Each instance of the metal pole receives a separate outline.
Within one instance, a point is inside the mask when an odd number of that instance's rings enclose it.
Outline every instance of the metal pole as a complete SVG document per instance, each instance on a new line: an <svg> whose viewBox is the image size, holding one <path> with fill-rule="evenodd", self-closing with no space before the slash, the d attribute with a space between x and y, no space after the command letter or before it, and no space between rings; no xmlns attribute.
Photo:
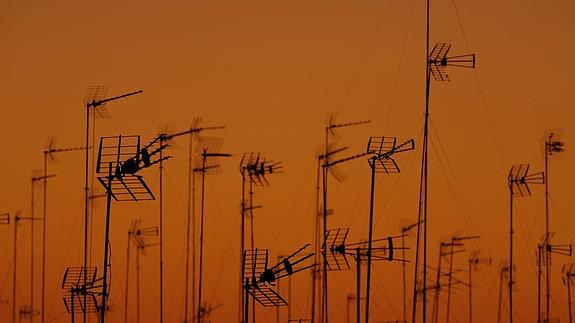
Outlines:
<svg viewBox="0 0 575 323"><path fill-rule="evenodd" d="M127 323L128 319L128 304L129 286L129 282L130 274L129 276L130 260L130 254L131 232L128 232L127 247L127 253L126 262L127 266L126 271L126 283L125 294L125 298L124 303L125 301L124 312L125 310L124 317L124 322Z"/></svg>
<svg viewBox="0 0 575 323"><path fill-rule="evenodd" d="M245 227L245 211L246 207L245 202L245 170L241 170L242 174L242 181L241 204L241 215L240 250L240 259L243 259L245 246L244 247ZM244 304L244 290L243 273L243 260L242 263L242 268L240 268L240 307L240 323L241 323L244 318L243 312L244 310L243 304ZM242 322L247 323L247 319L246 321Z"/></svg>
<svg viewBox="0 0 575 323"><path fill-rule="evenodd" d="M201 200L200 235L200 245L199 266L198 301L197 318L197 322L199 323L201 322L202 290L202 282L203 260L203 246L204 224L204 200L205 180L206 154L207 152L205 148L203 152L202 165L202 172L201 195Z"/></svg>
<svg viewBox="0 0 575 323"><path fill-rule="evenodd" d="M361 259L360 248L357 248L356 251L356 305L356 322L359 323L361 322L361 309L360 302L361 296L360 298L361 292Z"/></svg>
<svg viewBox="0 0 575 323"><path fill-rule="evenodd" d="M43 209L42 248L42 271L41 294L41 322L44 323L45 321L45 291L46 253L46 243L47 221L47 154L48 153L44 152L44 156L43 193Z"/></svg>
<svg viewBox="0 0 575 323"><path fill-rule="evenodd" d="M545 156L544 160L545 172L545 218L546 223L545 226L545 253L544 253L546 268L546 308L546 322L549 322L550 318L550 277L551 255L549 236L550 232L550 224L549 203L548 196L549 198L548 185L549 181L548 168L548 141L546 138L545 143Z"/></svg>
<svg viewBox="0 0 575 323"><path fill-rule="evenodd" d="M249 279L250 278L246 278L245 288L244 303L245 301L244 318L244 322L247 323L249 322Z"/></svg>
<svg viewBox="0 0 575 323"><path fill-rule="evenodd" d="M472 323L473 316L472 309L473 304L472 295L472 261L470 258L468 266L468 274L469 280L468 278L469 284L469 323Z"/></svg>
<svg viewBox="0 0 575 323"><path fill-rule="evenodd" d="M34 219L34 185L35 181L33 178L31 181L31 219L32 217L31 226L31 240L30 269L30 322L33 322L34 312L33 314L34 309L33 305L34 301Z"/></svg>
<svg viewBox="0 0 575 323"><path fill-rule="evenodd" d="M160 149L160 163L159 170L160 168L159 185L160 186L159 193L159 230L160 246L159 244L160 252L160 313L160 323L164 322L163 321L163 149ZM161 135L160 141L160 145L162 148L164 140L164 137L165 136Z"/></svg>
<svg viewBox="0 0 575 323"><path fill-rule="evenodd" d="M254 225L253 204L253 194L254 196L253 187L253 181L251 177L250 176L249 187L249 195L250 203L249 201L250 219L250 227L251 225L250 234L250 239L251 247L252 251L255 248L254 243ZM252 303L252 323L256 323L256 306L255 308L256 303L254 300Z"/></svg>
<svg viewBox="0 0 575 323"><path fill-rule="evenodd" d="M12 323L16 323L16 293L17 271L17 230L18 224L20 217L17 213L14 217L14 232L13 255L13 273L12 296Z"/></svg>
<svg viewBox="0 0 575 323"><path fill-rule="evenodd" d="M375 161L372 157L369 162L371 167L371 185L370 200L369 223L368 241L367 254L367 267L366 282L366 286L365 323L369 323L369 313L370 299L371 277L371 257L373 237L373 222L374 202L375 180Z"/></svg>
<svg viewBox="0 0 575 323"><path fill-rule="evenodd" d="M90 106L88 103L86 106L86 126L85 149L85 174L84 197L84 256L83 263L84 271L87 267L88 261L88 237L89 209L88 205L89 197L89 149L88 151L89 143L90 115ZM85 310L87 303L87 296L84 292L83 299L83 307ZM83 319L83 323L86 323L87 319L86 311L82 311ZM88 285L87 284L87 278L84 274L84 286Z"/></svg>
<svg viewBox="0 0 575 323"><path fill-rule="evenodd" d="M193 187L192 183L193 179L193 162L192 164L193 155L192 151L193 145L193 136L191 132L190 134L188 164L188 197L187 214L186 237L186 254L185 287L184 317L184 322L188 322L189 316L189 284L190 248L190 241L191 229L190 227L192 219L193 205L192 199L193 191ZM192 277L192 281L194 282L195 275L193 272ZM192 304L195 304L195 300L192 300ZM191 312L194 312L193 307ZM195 267L194 264L191 266Z"/></svg>
<svg viewBox="0 0 575 323"><path fill-rule="evenodd" d="M407 297L406 292L407 288L406 275L406 261L402 261L402 281L403 301L402 305L403 321L407 323ZM402 259L406 259L405 254L405 236L403 235L401 236L402 246Z"/></svg>
<svg viewBox="0 0 575 323"><path fill-rule="evenodd" d="M541 321L541 278L542 272L541 268L542 256L542 246L538 244L537 247L537 279L538 277L537 286L537 322L540 323Z"/></svg>
<svg viewBox="0 0 575 323"><path fill-rule="evenodd" d="M569 319L569 323L572 323L572 305L570 287L571 281L571 277L569 274L567 277L567 282L568 300L568 305Z"/></svg>
<svg viewBox="0 0 575 323"><path fill-rule="evenodd" d="M323 171L322 170L323 178L322 176L323 184L323 231L322 236L325 236L327 229L327 196L328 174L328 170L327 157L329 153L329 131L326 127L325 134L325 155ZM327 263L325 259L323 261L323 286L322 303L323 311L323 318L322 323L328 323L329 318L328 301L328 286L327 267Z"/></svg>
<svg viewBox="0 0 575 323"><path fill-rule="evenodd" d="M432 321L436 323L438 322L439 310L439 295L441 287L441 283L440 279L441 279L442 257L442 249L443 244L441 243L440 242L440 246L438 258L438 265L436 282L435 289L434 305L433 310L433 314Z"/></svg>
<svg viewBox="0 0 575 323"><path fill-rule="evenodd" d="M320 236L319 232L320 228L319 204L320 192L320 178L321 162L321 158L318 158L317 170L316 177L316 203L314 213L315 226L314 239L315 244L314 263L317 267L319 261L320 247ZM311 319L311 323L315 323L315 313L317 290L316 291L317 282L317 270L315 266L311 271L312 279Z"/></svg>
<svg viewBox="0 0 575 323"><path fill-rule="evenodd" d="M107 208L106 213L105 236L104 261L104 267L102 292L101 311L100 315L101 323L105 323L106 306L108 289L107 291L107 277L109 262L108 264L109 242L110 221L111 213L112 183L113 178L111 162L109 166L108 185L106 189L107 191ZM85 310L82 311L85 313Z"/></svg>
<svg viewBox="0 0 575 323"><path fill-rule="evenodd" d="M451 294L452 275L453 273L453 260L454 244L452 239L450 254L449 272L448 279L448 284L447 288L448 290L447 301L446 322L447 323L449 323L450 317Z"/></svg>
<svg viewBox="0 0 575 323"><path fill-rule="evenodd" d="M510 255L509 278L509 323L513 323L513 295L512 291L513 279L513 226L513 194L511 186L510 189L510 229L509 234L510 236L509 241Z"/></svg>
<svg viewBox="0 0 575 323"><path fill-rule="evenodd" d="M140 257L141 247L137 247L136 258L136 291L137 311L137 323L140 323Z"/></svg>

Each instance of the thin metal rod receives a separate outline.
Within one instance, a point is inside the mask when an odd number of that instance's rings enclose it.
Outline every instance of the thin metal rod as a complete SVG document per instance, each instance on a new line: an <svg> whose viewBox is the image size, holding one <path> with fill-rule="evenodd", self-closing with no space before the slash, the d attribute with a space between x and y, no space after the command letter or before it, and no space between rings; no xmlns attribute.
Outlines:
<svg viewBox="0 0 575 323"><path fill-rule="evenodd" d="M366 286L365 323L369 323L369 312L370 300L371 278L371 260L373 233L373 220L374 204L375 182L375 160L370 158L371 178L370 203L369 218L368 244L367 251L367 263Z"/></svg>
<svg viewBox="0 0 575 323"><path fill-rule="evenodd" d="M186 259L185 280L184 322L188 323L189 317L189 292L190 284L189 280L190 268L189 270L190 262L190 247L191 225L194 209L193 211L194 202L192 201L194 193L193 184L193 176L194 172L193 167L193 136L190 132L189 141L188 172L188 199L187 212L186 235ZM192 282L195 282L195 273L192 273ZM192 264L192 271L195 271L195 264ZM192 286L192 294L196 293L195 290ZM193 299L191 304L195 304L195 299ZM192 306L192 314L194 312L193 305ZM195 259L195 256L191 257Z"/></svg>
<svg viewBox="0 0 575 323"><path fill-rule="evenodd" d="M43 166L44 170L43 179L43 213L42 220L43 218L42 231L42 265L41 294L41 323L45 323L45 289L46 267L46 244L47 222L47 154L48 153L44 152Z"/></svg>
<svg viewBox="0 0 575 323"><path fill-rule="evenodd" d="M567 284L568 302L569 321L569 323L572 323L572 307L571 292L570 288L572 281L571 282L571 277L570 274L567 278Z"/></svg>
<svg viewBox="0 0 575 323"><path fill-rule="evenodd" d="M435 288L434 300L433 309L433 314L432 321L435 323L439 322L438 321L439 311L439 295L441 288L441 281L440 281L442 269L442 244L440 244L440 247L438 257L438 267Z"/></svg>
<svg viewBox="0 0 575 323"><path fill-rule="evenodd" d="M205 192L205 173L206 161L207 157L205 156L206 150L204 150L204 155L202 159L202 171L201 194L201 202L200 225L200 230L199 267L198 292L197 322L200 323L201 321L202 292L202 284L203 262L203 251L204 229L204 214Z"/></svg>
<svg viewBox="0 0 575 323"><path fill-rule="evenodd" d="M513 228L513 194L512 187L510 187L510 216L509 241L509 253L510 257L509 276L509 292L508 290L509 296L509 323L513 323L513 294L512 290L513 280L513 236L514 233Z"/></svg>
<svg viewBox="0 0 575 323"><path fill-rule="evenodd" d="M250 179L249 184L249 201L250 223L250 240L251 248L253 251L255 247L254 242L254 218L253 209L254 211L253 202L253 198L254 194L253 187L253 181L251 176L248 178ZM252 301L252 323L256 323L256 306L255 308L256 302L254 301L256 300Z"/></svg>
<svg viewBox="0 0 575 323"><path fill-rule="evenodd" d="M452 279L453 271L453 267L454 247L455 245L452 240L450 254L449 270L447 292L448 292L447 299L447 300L446 323L449 323L450 317L451 293Z"/></svg>
<svg viewBox="0 0 575 323"><path fill-rule="evenodd" d="M159 236L160 242L159 246L160 250L160 261L159 265L160 273L160 301L160 323L164 322L163 321L163 149L160 150L160 164L159 168L160 172L159 179ZM163 140L164 136L160 136L160 146L163 146Z"/></svg>
<svg viewBox="0 0 575 323"><path fill-rule="evenodd" d="M314 261L315 267L311 270L312 284L311 314L311 323L315 323L315 314L317 291L317 267L320 260L319 255L321 251L320 248L320 234L319 232L321 224L321 219L319 214L320 210L319 208L320 190L320 180L321 162L321 158L318 158L317 164L316 181L316 201L313 218L315 223L314 232L314 244L315 248L314 257Z"/></svg>
<svg viewBox="0 0 575 323"><path fill-rule="evenodd" d="M34 305L33 307L34 299L34 239L34 220L32 220L30 224L31 226L31 235L30 240L31 246L30 251L30 322L33 322L34 318ZM35 181L33 178L31 181L31 218L34 219L34 187Z"/></svg>
<svg viewBox="0 0 575 323"><path fill-rule="evenodd" d="M137 318L136 323L140 323L140 257L141 249L143 248L138 247L136 251L136 308Z"/></svg>
<svg viewBox="0 0 575 323"><path fill-rule="evenodd" d="M325 133L325 154L324 165L322 173L322 179L323 183L322 187L323 199L323 229L322 236L325 236L327 229L327 200L328 178L327 158L329 151L329 131L326 126ZM328 294L328 288L327 263L326 259L323 259L322 273L323 277L323 289L322 300L323 302L322 307L323 311L322 316L322 323L328 323L329 319Z"/></svg>
<svg viewBox="0 0 575 323"><path fill-rule="evenodd" d="M104 262L103 271L104 269L103 278L102 295L100 319L101 323L105 323L106 306L108 290L107 289L107 276L108 271L107 269L109 265L108 262L109 245L110 223L111 214L112 182L113 178L112 176L111 163L109 167L110 168L109 172L107 190L107 206L106 215L105 232L105 236L104 243L105 241L104 254ZM83 314L87 311L83 310ZM84 274L85 278L88 275Z"/></svg>
<svg viewBox="0 0 575 323"><path fill-rule="evenodd" d="M545 156L544 160L545 174L545 223L545 253L544 253L546 268L545 267L546 275L545 273L546 281L546 304L545 302L546 310L546 322L550 322L550 285L551 281L550 276L551 259L550 232L550 223L549 200L549 180L548 155L549 147L548 138L545 141Z"/></svg>
<svg viewBox="0 0 575 323"><path fill-rule="evenodd" d="M241 204L241 212L240 245L240 259L242 259L241 264L242 262L242 268L240 268L240 290L239 288L240 296L240 301L239 305L240 309L240 323L244 322L247 323L247 320L243 321L244 319L244 301L247 302L244 298L244 293L243 270L243 260L245 245L244 246L245 232L245 212L246 208L245 201L245 181L246 183L245 174L245 170L242 170L242 181Z"/></svg>
<svg viewBox="0 0 575 323"><path fill-rule="evenodd" d="M402 263L402 290L403 294L402 303L402 307L403 321L407 323L407 291L406 293L407 288L406 275L406 263L404 260ZM402 247L402 259L406 259L405 252L405 235L401 235Z"/></svg>
<svg viewBox="0 0 575 323"><path fill-rule="evenodd" d="M130 275L129 271L130 267L130 249L131 237L132 233L130 230L128 233L127 245L126 262L126 285L125 290L124 311L124 323L128 323L128 313L129 311L128 302L129 296L128 298L129 292L129 281Z"/></svg>
<svg viewBox="0 0 575 323"><path fill-rule="evenodd" d="M356 321L357 323L361 323L361 307L360 303L361 297L360 298L361 292L361 251L358 247L356 250Z"/></svg>
<svg viewBox="0 0 575 323"><path fill-rule="evenodd" d="M245 304L244 313L244 322L247 323L249 322L249 278L246 278L245 285L244 290L245 288L244 300Z"/></svg>
<svg viewBox="0 0 575 323"><path fill-rule="evenodd" d="M88 237L89 215L89 208L88 204L89 198L89 142L90 120L90 106L88 103L86 106L86 125L85 148L85 174L84 197L84 248L83 267L85 271L88 265ZM85 310L87 303L87 296L84 292L83 299L83 307ZM86 311L82 311L83 319L83 323L86 323L87 319ZM87 278L84 274L84 286L88 285L87 284Z"/></svg>
<svg viewBox="0 0 575 323"><path fill-rule="evenodd" d="M537 323L541 323L541 285L542 267L541 269L542 263L541 265L542 259L542 247L539 243L537 246Z"/></svg>
<svg viewBox="0 0 575 323"><path fill-rule="evenodd" d="M501 270L499 274L499 296L498 300L497 319L497 323L500 323L501 321L501 313L502 301L503 295L502 297L503 291L503 271Z"/></svg>
<svg viewBox="0 0 575 323"><path fill-rule="evenodd" d="M17 285L16 287L17 277L17 230L18 224L20 217L17 213L14 217L14 230L13 253L13 273L12 296L12 323L16 323L16 293Z"/></svg>
<svg viewBox="0 0 575 323"><path fill-rule="evenodd" d="M468 269L469 297L469 323L472 323L473 317L472 306L473 308L472 291L472 261L470 260L468 264Z"/></svg>

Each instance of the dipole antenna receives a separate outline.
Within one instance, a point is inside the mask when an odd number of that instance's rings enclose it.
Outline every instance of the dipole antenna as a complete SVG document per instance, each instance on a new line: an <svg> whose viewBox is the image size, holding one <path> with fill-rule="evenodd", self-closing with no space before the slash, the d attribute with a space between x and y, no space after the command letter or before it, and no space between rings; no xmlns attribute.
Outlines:
<svg viewBox="0 0 575 323"><path fill-rule="evenodd" d="M418 290L417 283L419 280L419 257L420 239L423 235L423 265L421 266L423 286L427 285L427 237L428 215L427 211L428 191L428 156L429 134L429 111L431 76L437 81L450 81L445 69L449 66L456 67L475 68L475 55L471 54L451 56L447 56L452 46L445 43L439 43L434 46L430 53L430 0L426 0L426 44L425 99L425 114L422 153L419 200L418 220L416 246L415 273L413 292L412 322L415 323L417 318L417 294ZM422 319L424 323L427 322L427 290L425 287L422 292ZM423 232L421 232L421 223L423 226Z"/></svg>
<svg viewBox="0 0 575 323"><path fill-rule="evenodd" d="M243 258L244 251L246 250L245 245L245 220L248 216L250 220L250 250L255 249L254 242L254 215L253 211L263 207L260 205L254 205L254 186L263 187L271 185L267 178L269 175L283 172L283 167L280 161L267 160L261 153L253 152L244 153L241 160L239 169L242 176L242 192L241 213L240 236L240 250ZM250 302L244 298L244 287L241 279L240 294L241 305L245 302ZM253 309L252 314L255 318L255 303L253 303ZM248 187L248 198L245 197L246 193L246 184ZM240 310L243 311L243 305ZM241 317L245 316L242 313Z"/></svg>
<svg viewBox="0 0 575 323"><path fill-rule="evenodd" d="M97 162L96 173L102 175L97 178L105 189L107 196L107 202L105 226L104 251L104 272L102 282L102 290L100 308L100 322L105 323L105 317L108 294L108 285L109 259L109 243L112 197L116 201L131 201L154 200L155 198L152 192L145 182L142 176L138 175L139 171L161 162L164 158L161 153L165 146L160 145L157 137L143 147L140 147L140 136L136 135L128 136L101 137Z"/></svg>
<svg viewBox="0 0 575 323"><path fill-rule="evenodd" d="M565 144L562 140L562 130L550 130L545 132L542 139L544 140L544 165L545 187L545 228L544 251L543 253L545 261L546 292L545 296L546 316L546 322L550 322L550 309L551 277L551 262L553 247L550 242L552 235L550 228L549 192L549 159L559 159L565 149ZM555 246L555 252L564 252L565 255L571 255L571 245L563 245L561 246ZM558 248L565 249L562 251L557 251Z"/></svg>
<svg viewBox="0 0 575 323"><path fill-rule="evenodd" d="M545 174L541 172L529 174L529 164L520 164L518 165L513 165L508 176L508 183L510 198L509 239L509 260L510 262L509 267L513 269L514 268L513 249L513 236L514 232L513 221L513 201L514 197L527 197L532 195L529 186L531 184L545 184ZM513 323L513 289L512 287L514 283L513 276L513 270L509 270L509 287L508 291L509 305L509 323Z"/></svg>
<svg viewBox="0 0 575 323"><path fill-rule="evenodd" d="M48 139L46 147L43 152L43 205L43 213L42 217L43 221L42 236L42 263L41 267L42 272L41 291L41 307L40 311L41 317L41 322L45 323L45 289L46 267L46 244L48 213L47 204L48 192L47 194L48 165L48 161L54 163L58 163L57 154L59 153L83 150L87 148L84 147L56 148L57 137L52 137Z"/></svg>
<svg viewBox="0 0 575 323"><path fill-rule="evenodd" d="M213 130L224 129L224 126L200 126L202 118L197 117L192 120L191 128L175 133L163 133L162 140L166 143L178 137L188 135L189 137L188 164L188 183L186 231L186 255L185 276L184 305L184 323L190 322L189 306L190 280L190 241L192 245L191 276L192 309L191 312L195 314L195 285L196 281L195 278L196 258L195 254L196 248L196 239L191 240L191 233L196 233L195 222L195 191L193 157L194 151L193 146L194 140L201 140L200 134L207 130ZM163 295L163 266L161 266L161 287L160 285L161 295ZM163 263L163 247L161 247L160 258L160 262ZM160 199L163 199L163 191L161 188ZM162 237L163 230L160 230L160 237ZM164 167L160 167L161 172ZM163 242L162 238L159 239Z"/></svg>
<svg viewBox="0 0 575 323"><path fill-rule="evenodd" d="M571 288L574 284L575 274L575 264L571 263L567 264L564 264L562 268L562 273L563 275L562 280L564 285L566 285L567 289L568 312L569 319L569 323L573 323L572 310L572 305Z"/></svg>
<svg viewBox="0 0 575 323"><path fill-rule="evenodd" d="M479 265L491 265L492 261L492 257L482 257L479 251L473 251L470 255L468 262L468 281L469 303L469 323L473 323L473 297L472 290L473 286L472 279L472 274L474 271L478 271Z"/></svg>
<svg viewBox="0 0 575 323"><path fill-rule="evenodd" d="M105 98L109 86L91 86L87 89L84 101L86 112L86 124L85 149L85 168L84 191L84 256L83 267L87 269L88 262L89 217L89 172L89 162L90 118L91 114L94 120L97 118L104 119L109 119L111 116L106 107L107 103L141 93L144 91L140 90L116 96ZM83 322L86 323L86 314L84 311L83 316ZM87 297L84 297L84 302L87 302ZM82 305L86 308L86 303ZM86 285L87 281L83 283Z"/></svg>
<svg viewBox="0 0 575 323"><path fill-rule="evenodd" d="M30 321L33 322L34 320L34 316L38 314L34 307L34 268L35 270L34 261L35 257L34 256L35 237L34 226L35 221L31 221L31 227L30 240L31 245L30 252L30 298L29 311L28 308L25 312L26 315L30 317ZM31 214L30 212L31 219L39 220L43 220L43 218L35 218L35 205L34 201L35 197L35 185L39 182L46 182L50 178L55 177L55 175L45 175L39 176L32 176L31 181Z"/></svg>
<svg viewBox="0 0 575 323"><path fill-rule="evenodd" d="M231 157L232 155L228 153L224 153L220 152L223 142L223 138L205 138L202 142L202 147L201 151L202 163L201 171L202 175L201 192L200 224L200 235L199 258L198 299L197 320L198 323L202 323L202 316L200 312L202 308L202 285L203 263L204 228L205 216L204 212L205 200L205 174L213 174L219 167L218 159L224 157Z"/></svg>
<svg viewBox="0 0 575 323"><path fill-rule="evenodd" d="M328 173L330 173L339 181L341 181L345 178L334 168L335 164L330 165L333 158L329 158L334 155L335 151L330 149L330 136L338 137L337 129L350 127L360 125L367 124L371 122L370 120L366 120L341 123L336 123L337 114L332 113L328 115L326 127L325 128L325 149L322 168L323 167L322 176L323 226L323 234L325 235L327 231L328 201ZM329 323L328 290L327 264L324 261L322 268L322 277L323 281L322 288L322 306L321 323Z"/></svg>

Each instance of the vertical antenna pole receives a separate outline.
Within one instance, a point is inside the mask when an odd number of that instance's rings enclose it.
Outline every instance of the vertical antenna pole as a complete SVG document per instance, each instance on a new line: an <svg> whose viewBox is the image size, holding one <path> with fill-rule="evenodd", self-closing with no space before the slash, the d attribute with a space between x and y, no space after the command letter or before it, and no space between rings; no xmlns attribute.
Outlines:
<svg viewBox="0 0 575 323"><path fill-rule="evenodd" d="M402 306L403 312L402 310L403 316L403 322L407 323L407 298L406 291L407 287L406 278L406 262L402 260L402 281L403 301ZM405 236L403 233L401 237L402 245L402 259L406 259L405 254Z"/></svg>
<svg viewBox="0 0 575 323"><path fill-rule="evenodd" d="M17 228L20 217L17 213L14 217L14 231L13 254L13 273L12 296L12 323L16 323L16 299L17 265Z"/></svg>
<svg viewBox="0 0 575 323"><path fill-rule="evenodd" d="M469 286L469 323L472 323L473 315L472 308L473 304L472 293L472 262L470 259L468 266L468 278Z"/></svg>
<svg viewBox="0 0 575 323"><path fill-rule="evenodd" d="M242 170L242 182L241 205L241 216L240 249L241 255L240 259L242 259L244 252L245 247L244 243L245 231L245 211L246 207L245 202L245 171L247 170ZM243 264L240 273L240 316L240 323L244 320L244 316L242 312L246 311L244 310L244 295L243 268ZM249 322L246 319L244 322L245 323Z"/></svg>
<svg viewBox="0 0 575 323"><path fill-rule="evenodd" d="M541 279L542 271L541 267L542 257L542 247L539 243L537 246L537 279L538 277L537 286L537 323L541 323Z"/></svg>
<svg viewBox="0 0 575 323"><path fill-rule="evenodd" d="M251 247L252 251L255 247L254 246L254 225L253 204L253 194L254 196L253 187L253 180L251 176L250 175L249 190L249 196L250 224L251 227L250 232L250 239ZM256 323L256 308L255 306L256 302L252 300L252 323Z"/></svg>
<svg viewBox="0 0 575 323"><path fill-rule="evenodd" d="M109 167L108 184L106 189L107 191L107 208L106 212L105 235L104 262L103 284L102 289L101 313L100 312L101 323L105 323L106 305L108 291L107 288L107 277L109 262L108 264L109 242L110 220L111 214L112 182L113 178L112 171L112 165L110 162ZM86 312L85 307L82 313ZM86 272L84 276L86 280ZM84 289L86 286L84 284ZM86 267L83 268L86 270Z"/></svg>
<svg viewBox="0 0 575 323"><path fill-rule="evenodd" d="M361 257L360 248L357 248L356 251L356 322L359 323L361 322L361 307L360 302L361 296Z"/></svg>
<svg viewBox="0 0 575 323"><path fill-rule="evenodd" d="M201 202L200 235L200 249L199 260L198 299L197 318L197 322L201 323L201 319L202 315L201 311L202 303L202 282L203 260L203 245L204 223L204 204L205 196L204 198L205 182L205 173L206 161L207 157L206 155L207 151L205 148L203 152L202 163L202 172L201 195Z"/></svg>
<svg viewBox="0 0 575 323"><path fill-rule="evenodd" d="M509 241L510 255L509 278L509 323L513 323L513 295L512 291L513 277L513 223L513 191L511 186L510 189L510 222Z"/></svg>
<svg viewBox="0 0 575 323"><path fill-rule="evenodd" d="M501 321L501 311L502 303L503 285L503 272L504 271L500 270L499 277L499 293L498 304L497 319L497 323L500 323Z"/></svg>
<svg viewBox="0 0 575 323"><path fill-rule="evenodd" d="M439 311L439 295L441 288L441 281L442 257L442 248L443 244L440 243L440 248L438 258L438 265L436 283L434 287L435 287L435 293L433 310L432 315L433 313L432 320L435 323L439 322L438 321Z"/></svg>
<svg viewBox="0 0 575 323"><path fill-rule="evenodd" d="M160 189L159 196L159 231L160 246L159 244L160 252L160 313L160 323L164 322L163 321L163 148L160 151L160 162L159 171L160 169L159 182ZM162 135L160 138L160 148L164 145L165 136Z"/></svg>
<svg viewBox="0 0 575 323"><path fill-rule="evenodd" d="M571 277L570 274L567 278L567 283L568 301L568 305L569 319L569 323L572 323L572 308L571 293L570 289L571 283Z"/></svg>
<svg viewBox="0 0 575 323"><path fill-rule="evenodd" d="M140 323L140 255L141 249L139 246L136 251L136 291L137 311L137 323Z"/></svg>
<svg viewBox="0 0 575 323"><path fill-rule="evenodd" d="M31 220L32 218L31 225L31 239L30 270L30 322L34 322L34 308L33 304L34 300L34 221L34 180L33 178L31 181Z"/></svg>
<svg viewBox="0 0 575 323"><path fill-rule="evenodd" d="M245 285L245 291L244 300L245 304L244 313L244 322L247 323L249 322L249 282L249 278L246 278Z"/></svg>
<svg viewBox="0 0 575 323"><path fill-rule="evenodd" d="M45 285L46 251L46 242L47 220L47 154L48 153L44 152L44 158L43 191L43 225L42 232L42 271L41 294L41 323L45 323Z"/></svg>
<svg viewBox="0 0 575 323"><path fill-rule="evenodd" d="M447 288L448 290L447 301L446 322L447 323L449 323L450 317L451 294L452 277L453 273L453 262L454 244L452 239L450 254L449 272L448 279L448 284Z"/></svg>
<svg viewBox="0 0 575 323"><path fill-rule="evenodd" d="M90 106L89 102L86 106L86 126L85 149L85 174L84 197L84 254L83 265L84 269L87 268L88 260L88 233L89 209L88 205L89 197L89 141L90 117ZM87 303L87 296L85 293L83 296L83 307L85 310ZM82 311L83 317L83 323L86 323L87 319L86 311ZM87 278L84 274L84 286L88 285L87 284Z"/></svg>
<svg viewBox="0 0 575 323"><path fill-rule="evenodd" d="M546 310L546 322L549 322L550 318L550 272L551 260L550 235L549 237L550 232L549 205L549 199L548 184L549 180L548 171L549 171L548 166L549 139L545 140L544 148L544 153L545 157L544 160L545 168L544 172L545 180L545 229L545 253L544 253L546 268Z"/></svg>
<svg viewBox="0 0 575 323"><path fill-rule="evenodd" d="M371 277L371 257L373 237L373 222L374 202L375 180L375 158L370 158L369 162L371 167L371 183L370 200L369 223L368 241L367 254L367 267L366 282L366 286L365 323L369 323L369 313L370 299Z"/></svg>
<svg viewBox="0 0 575 323"><path fill-rule="evenodd" d="M124 317L124 323L127 323L128 319L128 306L129 284L129 280L130 274L129 276L130 260L130 250L131 236L132 232L130 230L128 233L127 245L126 264L127 267L126 272L126 280L125 297L124 312L125 310Z"/></svg>
<svg viewBox="0 0 575 323"><path fill-rule="evenodd" d="M317 170L316 177L316 203L314 211L314 222L315 220L314 239L315 248L314 257L314 261L315 267L311 270L312 280L311 321L311 323L315 323L315 313L317 290L316 291L317 281L317 268L320 257L319 258L320 250L320 236L319 232L320 228L319 202L320 194L320 178L321 162L321 158L318 158Z"/></svg>
<svg viewBox="0 0 575 323"><path fill-rule="evenodd" d="M193 158L192 147L193 149L193 135L191 132L190 134L188 164L188 198L187 213L186 236L186 249L185 282L185 286L184 317L184 322L187 323L189 318L189 311L188 307L189 299L189 284L190 248L190 223L191 221L193 204L191 200L193 192L192 188L193 166L192 160ZM192 276L192 282L195 278L194 274ZM196 300L192 300L192 304L194 304Z"/></svg>
<svg viewBox="0 0 575 323"><path fill-rule="evenodd" d="M325 154L324 165L322 173L323 187L323 229L322 236L325 236L327 229L327 190L328 180L327 157L329 153L329 131L326 127L325 134ZM322 323L328 323L329 316L328 303L328 286L327 267L327 263L325 259L323 261L323 269L322 273L323 277L323 290L322 288L323 293L322 297L323 305L323 318Z"/></svg>

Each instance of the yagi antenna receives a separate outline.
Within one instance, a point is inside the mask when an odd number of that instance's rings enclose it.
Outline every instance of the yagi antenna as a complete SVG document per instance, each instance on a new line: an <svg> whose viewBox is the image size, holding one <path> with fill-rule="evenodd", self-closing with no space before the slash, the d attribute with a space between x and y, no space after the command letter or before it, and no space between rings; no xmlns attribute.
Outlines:
<svg viewBox="0 0 575 323"><path fill-rule="evenodd" d="M443 43L437 43L433 48L428 58L428 65L433 76L436 81L450 81L449 77L445 70L448 66L468 68L475 68L475 54L470 54L451 56L447 56L451 48L451 44Z"/></svg>

